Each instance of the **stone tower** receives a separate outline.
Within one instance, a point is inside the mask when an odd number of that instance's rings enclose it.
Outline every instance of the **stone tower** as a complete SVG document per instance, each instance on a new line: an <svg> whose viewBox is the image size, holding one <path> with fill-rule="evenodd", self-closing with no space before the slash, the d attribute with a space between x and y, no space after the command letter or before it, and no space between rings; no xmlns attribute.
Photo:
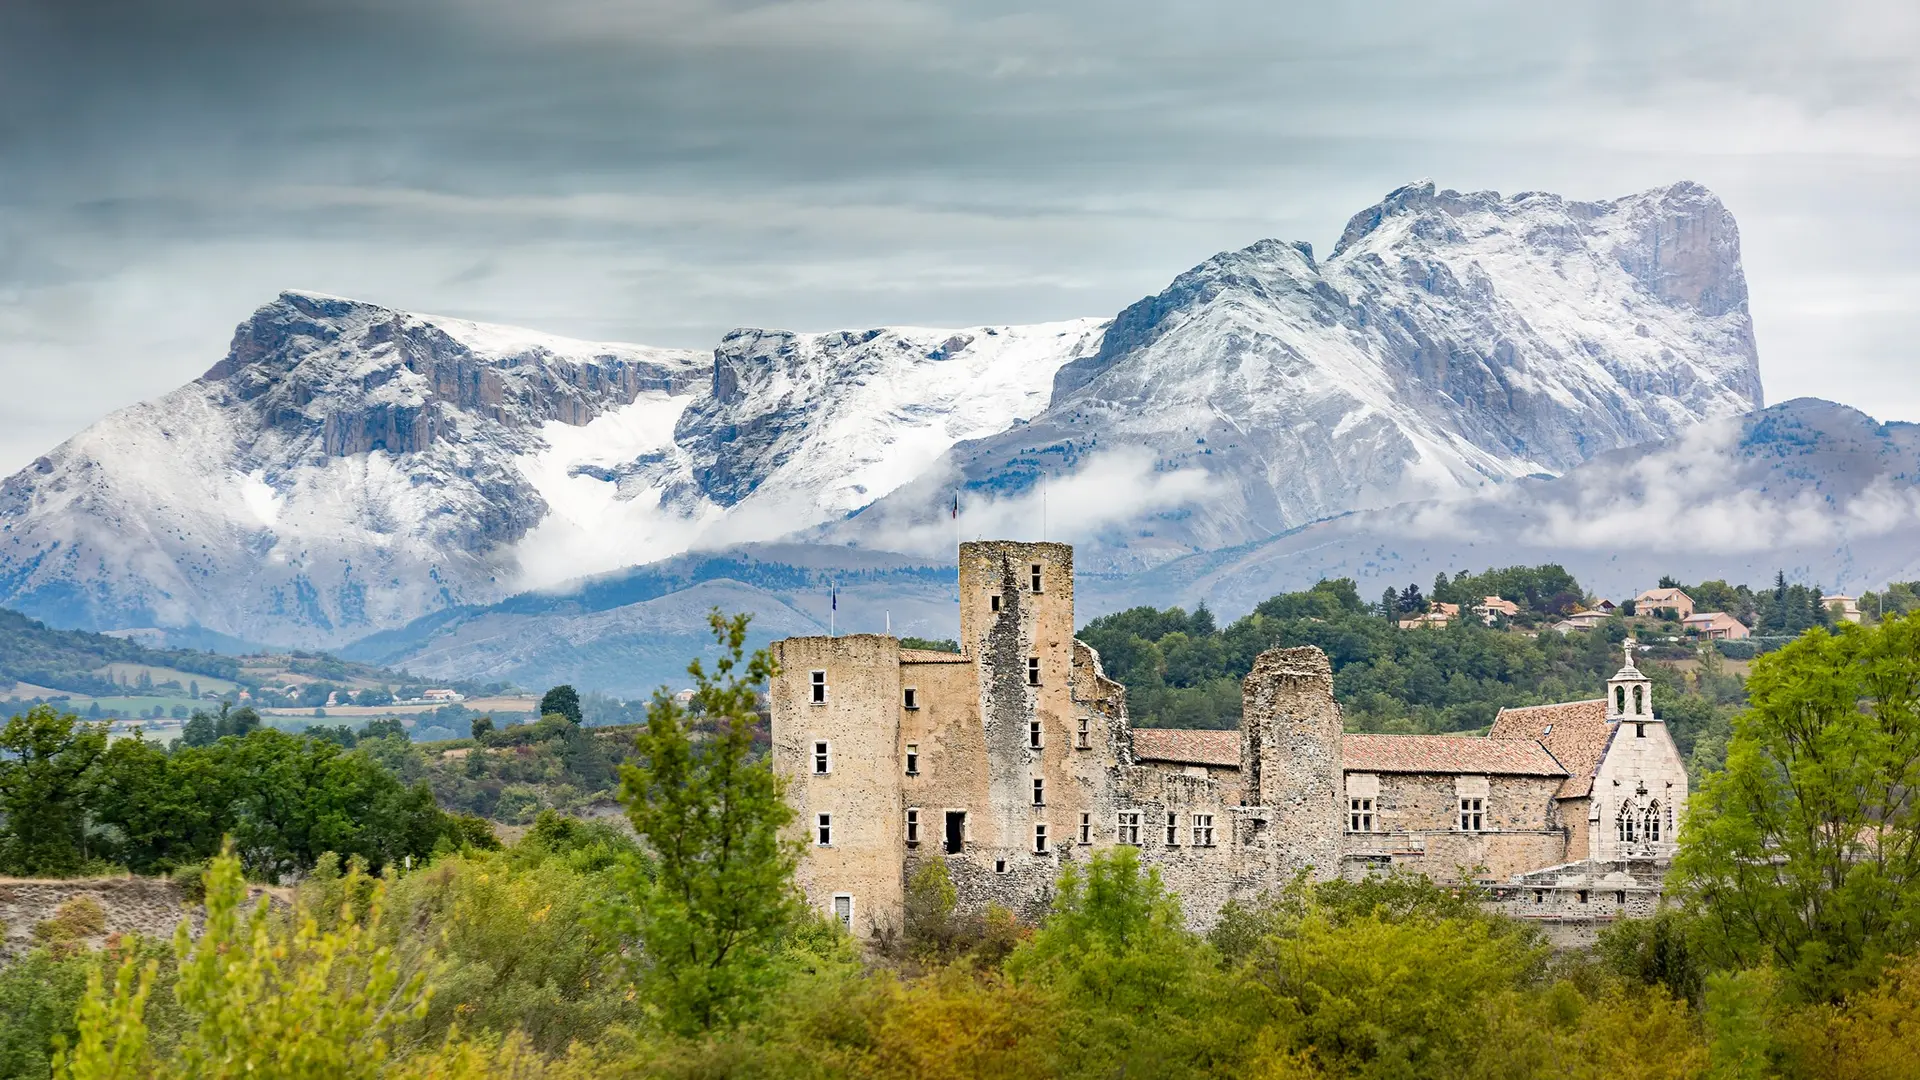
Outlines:
<svg viewBox="0 0 1920 1080"><path fill-rule="evenodd" d="M1279 881L1308 866L1321 878L1339 873L1341 825L1342 725L1340 710L1333 697L1332 672L1328 657L1316 647L1272 649L1261 654L1243 683L1242 753L1241 772L1250 832L1266 832Z"/></svg>

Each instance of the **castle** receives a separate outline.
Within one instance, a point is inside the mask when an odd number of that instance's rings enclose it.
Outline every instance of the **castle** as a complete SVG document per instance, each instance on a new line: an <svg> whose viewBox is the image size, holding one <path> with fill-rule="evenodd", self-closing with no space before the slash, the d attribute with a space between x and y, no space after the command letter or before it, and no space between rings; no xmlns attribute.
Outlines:
<svg viewBox="0 0 1920 1080"><path fill-rule="evenodd" d="M1312 647L1268 650L1245 679L1240 731L1138 729L1128 722L1123 687L1103 674L1095 651L1074 638L1072 550L1062 543L963 543L959 556L960 653L904 649L895 637L866 634L786 638L771 646L780 671L770 687L774 762L807 837L798 880L809 901L859 934L900 924L906 884L922 860L944 860L964 909L997 903L1031 918L1044 910L1063 864L1116 844L1133 846L1181 899L1191 924L1205 928L1230 899L1251 900L1300 874L1354 877L1399 867L1450 882L1468 874L1491 886L1498 905L1549 924L1550 937L1579 943L1606 920L1652 911L1688 791L1683 761L1651 704L1651 683L1628 656L1601 699L1502 711L1486 737L1344 734L1327 656Z"/></svg>

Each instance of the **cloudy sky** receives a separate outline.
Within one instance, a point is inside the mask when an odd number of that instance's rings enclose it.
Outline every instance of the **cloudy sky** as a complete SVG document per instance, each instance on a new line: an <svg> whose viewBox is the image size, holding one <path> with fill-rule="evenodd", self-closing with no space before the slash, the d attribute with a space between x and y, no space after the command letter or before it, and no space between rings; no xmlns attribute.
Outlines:
<svg viewBox="0 0 1920 1080"><path fill-rule="evenodd" d="M587 337L700 347L738 324L820 329L899 323L958 325L1110 314L1211 253L1271 236L1330 247L1348 216L1411 178L1464 190L1547 190L1600 199L1688 177L1717 190L1740 221L1768 399L1823 395L1892 419L1920 420L1920 211L1920 4L1840 2L1390 3L838 0L756 3L741 0L4 0L0 8L0 473L11 472L103 413L191 380L221 356L235 323L282 288L297 287Z"/></svg>

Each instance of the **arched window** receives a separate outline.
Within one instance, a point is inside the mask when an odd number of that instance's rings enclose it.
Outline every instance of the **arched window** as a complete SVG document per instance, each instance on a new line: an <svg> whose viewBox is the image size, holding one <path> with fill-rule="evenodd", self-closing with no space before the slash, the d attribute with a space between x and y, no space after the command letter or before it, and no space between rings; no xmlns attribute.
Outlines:
<svg viewBox="0 0 1920 1080"><path fill-rule="evenodd" d="M1635 808L1630 801L1622 804L1617 819L1618 840L1622 843L1633 843L1636 838L1637 814Z"/></svg>
<svg viewBox="0 0 1920 1080"><path fill-rule="evenodd" d="M1626 710L1626 688L1623 686L1616 686L1615 691L1616 713L1624 714Z"/></svg>
<svg viewBox="0 0 1920 1080"><path fill-rule="evenodd" d="M1636 684L1633 688L1633 693L1634 711L1635 715L1645 715L1644 687Z"/></svg>
<svg viewBox="0 0 1920 1080"><path fill-rule="evenodd" d="M1648 842L1659 842L1662 837L1662 817L1659 801L1655 800L1650 804L1645 813L1643 821L1643 835Z"/></svg>

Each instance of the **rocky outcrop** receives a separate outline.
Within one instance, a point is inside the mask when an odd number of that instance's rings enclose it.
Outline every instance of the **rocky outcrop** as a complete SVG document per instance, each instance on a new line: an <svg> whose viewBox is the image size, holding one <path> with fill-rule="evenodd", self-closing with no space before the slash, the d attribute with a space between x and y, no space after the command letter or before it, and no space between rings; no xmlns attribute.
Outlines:
<svg viewBox="0 0 1920 1080"><path fill-rule="evenodd" d="M1098 351L1059 370L1050 407L1031 422L954 451L948 463L979 502L1022 497L1045 475L1073 474L1107 453L1128 452L1159 477L1184 470L1206 478L1204 497L1153 507L1081 534L1082 565L1110 570L1138 569L1167 558L1258 540L1333 514L1466 491L1536 473L1558 473L1600 453L1666 436L1705 419L1744 413L1763 403L1735 222L1714 195L1687 182L1608 202L1574 202L1549 194L1457 193L1422 183L1403 187L1351 220L1330 258L1317 262L1309 245L1268 240L1211 258L1116 316ZM909 487L834 534L876 540L938 513L952 481L937 490Z"/></svg>

